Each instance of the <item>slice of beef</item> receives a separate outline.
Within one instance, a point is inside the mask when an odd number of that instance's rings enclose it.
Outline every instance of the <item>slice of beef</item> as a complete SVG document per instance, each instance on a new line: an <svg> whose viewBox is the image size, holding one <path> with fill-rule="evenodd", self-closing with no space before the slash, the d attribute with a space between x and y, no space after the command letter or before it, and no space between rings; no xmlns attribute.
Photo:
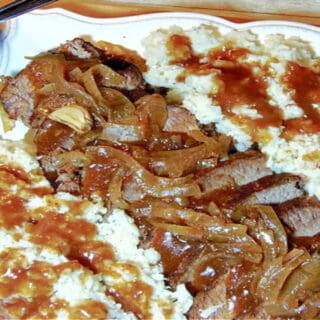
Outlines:
<svg viewBox="0 0 320 320"><path fill-rule="evenodd" d="M61 148L58 148L46 155L40 156L40 163L48 179L58 192L69 192L73 194L79 194L81 191L81 176L83 167L89 163L88 159L84 153L78 150L72 151L67 151Z"/></svg>
<svg viewBox="0 0 320 320"><path fill-rule="evenodd" d="M275 209L281 220L285 225L289 232L290 237L293 242L298 245L304 245L309 249L314 250L320 247L320 201L315 197L304 196L304 197L297 198L283 203L275 207Z"/></svg>
<svg viewBox="0 0 320 320"><path fill-rule="evenodd" d="M170 104L167 108L168 116L164 126L163 131L172 132L183 132L187 133L191 131L192 130L199 130L199 127L196 118L187 110L177 106L171 105Z"/></svg>
<svg viewBox="0 0 320 320"><path fill-rule="evenodd" d="M15 119L20 119L26 124L28 123L34 109L35 87L33 83L25 72L19 74L14 78L9 79L7 85L0 94L0 98L3 104L5 109L9 115L10 118Z"/></svg>
<svg viewBox="0 0 320 320"><path fill-rule="evenodd" d="M299 176L283 173L285 174L276 174L264 177L245 185L227 189L222 189L212 192L210 198L222 211L229 212L234 210L238 207L246 205L258 204L275 205L301 196L305 193L302 188L302 180Z"/></svg>
<svg viewBox="0 0 320 320"><path fill-rule="evenodd" d="M100 58L102 55L102 51L89 42L84 40L81 38L76 38L74 39L66 42L59 47L49 51L52 53L57 54L62 54L66 57L83 59L87 59Z"/></svg>
<svg viewBox="0 0 320 320"><path fill-rule="evenodd" d="M91 59L97 59L117 72L126 78L126 84L125 88L119 89L124 94L132 101L136 101L145 94L153 92L153 89L145 83L141 72L138 67L133 64L129 61L125 60L122 55L116 56L116 53L109 53L106 51L100 49L91 43L80 38L76 38L51 51L51 53L62 53L66 58Z"/></svg>
<svg viewBox="0 0 320 320"><path fill-rule="evenodd" d="M276 207L276 211L281 219L292 232L293 236L298 237L311 237L315 235L320 232L320 201L315 197L311 197L306 196L288 201Z"/></svg>
<svg viewBox="0 0 320 320"><path fill-rule="evenodd" d="M27 126L32 116L38 121L38 115L33 115L35 110L41 102L41 97L35 93L46 84L48 84L42 68L46 68L46 64L39 61L33 61L15 77L9 79L7 84L0 94L0 99L4 105L5 109L11 118L16 119L21 119ZM152 92L152 88L146 85L140 70L131 63L121 58L115 57L110 58L107 54L92 44L80 38L76 38L69 41L57 48L48 52L52 54L63 54L66 60L72 60L79 61L79 65L83 61L89 61L98 63L110 63L110 67L117 72L121 73L126 79L126 87L122 90L125 95L133 101L146 94Z"/></svg>
<svg viewBox="0 0 320 320"><path fill-rule="evenodd" d="M237 153L229 159L220 163L217 167L199 177L198 181L204 193L208 193L226 186L239 185L244 185L263 177L272 174L272 170L266 166L266 157L261 152L255 151L248 151L241 153Z"/></svg>
<svg viewBox="0 0 320 320"><path fill-rule="evenodd" d="M188 320L201 320L203 319L210 320L218 319L231 320L236 316L234 308L231 300L227 296L227 280L230 276L230 272L220 277L213 283L212 287L202 291L197 294L194 299L194 302L188 314Z"/></svg>

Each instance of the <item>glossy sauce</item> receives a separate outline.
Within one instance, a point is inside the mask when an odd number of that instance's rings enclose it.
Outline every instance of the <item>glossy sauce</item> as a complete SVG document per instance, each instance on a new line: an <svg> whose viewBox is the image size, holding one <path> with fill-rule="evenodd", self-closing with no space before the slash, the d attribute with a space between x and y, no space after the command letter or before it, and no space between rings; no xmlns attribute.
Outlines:
<svg viewBox="0 0 320 320"><path fill-rule="evenodd" d="M242 263L233 268L228 278L226 283L227 291L227 297L229 300L234 302L234 306L235 314L249 315L253 313L260 302L253 294L256 283L255 282L257 278L256 270L256 266L254 264L246 263Z"/></svg>
<svg viewBox="0 0 320 320"><path fill-rule="evenodd" d="M216 259L218 258L209 254L203 259L199 259L200 261L196 261L195 267L193 269L193 273L192 282L188 286L192 291L196 293L210 286L215 280L218 276L224 274L227 270L224 259Z"/></svg>
<svg viewBox="0 0 320 320"><path fill-rule="evenodd" d="M69 259L75 259L79 261L83 266L87 267L95 272L100 272L104 271L105 267L104 262L108 260L114 260L115 256L113 251L111 247L107 244L100 241L88 240L89 241L79 242L77 246L73 247L70 255L69 253Z"/></svg>
<svg viewBox="0 0 320 320"><path fill-rule="evenodd" d="M31 183L31 181L28 174L23 170L18 168L14 168L9 166L4 165L0 165L0 171L2 171L9 174L3 176L3 179L5 179L9 180L8 183L11 179L11 182L15 180L16 179L20 180L26 183ZM12 176L10 180L10 175L14 176L13 177Z"/></svg>
<svg viewBox="0 0 320 320"><path fill-rule="evenodd" d="M296 134L310 134L320 132L320 112L311 105L320 103L320 75L308 68L300 65L298 63L290 62L288 66L286 75L284 76L283 80L289 89L294 90L294 99L298 106L303 109L305 115L301 118L293 119L285 121L286 128L285 137Z"/></svg>
<svg viewBox="0 0 320 320"><path fill-rule="evenodd" d="M4 190L0 189L0 224L3 225L7 229L12 229L17 226L21 226L28 218L27 213L25 206L25 200L18 196L12 194Z"/></svg>
<svg viewBox="0 0 320 320"><path fill-rule="evenodd" d="M160 253L165 275L173 274L177 269L181 261L194 253L199 251L200 246L193 243L179 238L179 236L169 232L163 231L165 230L155 229L154 232L154 236L152 240L151 246Z"/></svg>
<svg viewBox="0 0 320 320"><path fill-rule="evenodd" d="M268 96L266 92L266 84L264 78L254 75L251 69L252 67L246 64L239 64L237 60L246 55L249 51L243 48L232 48L224 47L220 49L212 50L206 57L205 63L202 56L193 54L189 37L178 35L172 35L167 43L167 47L170 55L174 57L171 63L184 67L186 71L178 77L178 81L184 81L186 76L193 74L197 75L214 74L222 82L217 93L210 96L217 105L221 106L223 114L228 117L231 121L240 126L245 126L247 132L257 140L257 136L262 130L271 126L280 127L283 121L283 113L280 109L270 105ZM261 117L254 119L245 115L237 114L232 110L234 106L248 105L250 109L255 109Z"/></svg>
<svg viewBox="0 0 320 320"><path fill-rule="evenodd" d="M106 263L105 267L102 273L105 275L110 276L113 278L118 280L122 278L122 273L124 272L134 278L138 279L142 276L141 275L139 268L135 265L129 262L124 262L114 261L110 263Z"/></svg>
<svg viewBox="0 0 320 320"><path fill-rule="evenodd" d="M212 96L213 100L216 100L221 107L224 114L232 121L240 126L244 126L249 129L249 134L257 139L257 132L261 129L265 129L271 126L281 127L283 115L281 110L272 106L268 102L268 98L266 94L266 87L263 79L260 79L253 76L250 70L245 67L238 67L236 68L222 70L220 77L224 84L224 88L219 90L218 94ZM248 105L251 109L255 109L261 117L256 119L243 115L236 115L231 108L238 105Z"/></svg>
<svg viewBox="0 0 320 320"><path fill-rule="evenodd" d="M37 147L38 154L47 154L51 151L55 150L59 147L63 146L67 149L71 149L73 145L73 141L72 138L75 134L74 130L65 125L59 123L54 121L46 121L45 125L37 135L34 140Z"/></svg>
<svg viewBox="0 0 320 320"><path fill-rule="evenodd" d="M110 182L111 182L113 170L112 166L105 164L100 164L95 162L85 167L82 182L82 191L84 195L89 196L94 192L98 192L101 196L105 197L108 192Z"/></svg>
<svg viewBox="0 0 320 320"><path fill-rule="evenodd" d="M35 261L33 264L27 267L23 267L24 262L21 258L19 251L11 250L0 254L2 280L0 283L0 295L1 299L9 298L12 294L16 296L7 300L3 300L3 304L6 310L17 319L27 319L31 318L46 319L53 319L57 316L55 312L63 308L70 313L70 318L85 319L91 319L95 317L99 319L105 319L107 315L107 309L102 303L89 301L74 308L70 307L65 301L59 300L53 302L50 298L53 292L53 286L63 271L67 269L75 270L79 269L79 263L69 262L54 267L47 263ZM12 261L15 261L15 266L12 268ZM21 298L23 297L29 297L29 299Z"/></svg>
<svg viewBox="0 0 320 320"><path fill-rule="evenodd" d="M30 233L32 242L53 248L62 254L67 256L73 252L79 243L93 239L96 233L96 226L82 219L74 220L63 214L47 212L44 219L39 219L35 221L27 226L27 232Z"/></svg>
<svg viewBox="0 0 320 320"><path fill-rule="evenodd" d="M29 264L21 254L19 250L13 249L0 253L0 273L2 277L0 284L0 299L5 298L20 292L22 297L29 296L29 301L23 298L10 299L4 306L7 311L16 318L23 319L34 317L41 319L51 319L56 318L55 312L61 308L67 310L74 319L106 319L108 310L102 303L94 301L88 301L76 307L71 307L64 301L58 301L53 303L50 299L54 284L64 270L68 269L74 271L78 270L82 266L91 270L95 273L107 274L115 279L122 279L122 272L129 273L136 281L118 284L114 293L117 300L122 303L125 310L138 313L138 316L145 319L149 317L151 299L153 292L152 287L140 280L141 275L138 267L133 264L122 262L116 262L114 252L110 245L101 241L94 240L97 231L95 225L79 217L87 205L88 201L78 201L58 200L54 198L48 197L47 207L42 207L34 209L26 209L26 201L18 195L13 195L10 189L11 185L18 184L18 190L22 192L29 185L25 182L29 179L18 172L2 167L0 173L2 184L0 190L0 225L8 230L24 225L30 241L36 244L56 250L70 259L70 261L54 266L44 262L36 262ZM58 201L58 205L66 206L69 210L63 214L52 211L51 207L56 207ZM168 315L171 310L169 306L162 306ZM24 177L20 181L20 176Z"/></svg>
<svg viewBox="0 0 320 320"><path fill-rule="evenodd" d="M149 285L139 280L135 281L128 281L125 283L116 283L106 292L114 298L116 302L120 303L125 311L131 311L136 315L138 319L151 319L150 308L150 299L147 297L151 297L153 293L153 288Z"/></svg>
<svg viewBox="0 0 320 320"><path fill-rule="evenodd" d="M21 298L17 298L11 299L6 302L2 304L9 314L14 315L15 319L19 319L21 320L33 318L36 319L48 319L48 320L56 318L56 311L60 309L65 307L65 302L54 302L54 303L50 301L49 297L45 296L38 296L36 302L31 302L25 299Z"/></svg>
<svg viewBox="0 0 320 320"><path fill-rule="evenodd" d="M193 54L193 52L190 39L186 36L183 35L173 34L167 43L167 48L173 58L174 59L170 62L173 64L190 64L190 63L195 57Z"/></svg>
<svg viewBox="0 0 320 320"><path fill-rule="evenodd" d="M178 77L178 81L184 81L186 77L190 74L200 75L213 73L223 82L217 94L211 96L215 103L221 106L223 113L233 122L241 126L245 126L248 133L257 140L261 141L263 134L262 130L271 126L276 127L284 126L284 130L283 137L289 139L298 134L310 134L320 132L320 112L311 105L320 103L320 75L310 68L302 66L294 62L289 62L286 75L283 78L284 85L290 90L295 90L294 99L298 106L302 108L304 112L303 117L288 120L284 120L282 111L268 103L269 98L266 92L266 84L264 78L255 76L252 71L252 66L243 63L240 65L236 60L246 55L249 51L243 48L223 48L211 51L206 57L206 62L201 62L202 56L193 54L190 40L187 36L179 35L172 35L168 41L167 46L169 53L174 59L170 63L179 65L185 68L185 71ZM257 119L253 119L244 115L238 115L233 112L233 107L239 105L247 105L251 108L256 110L262 117ZM224 62L233 62L234 65L226 63L223 67ZM222 62L221 66L218 65Z"/></svg>
<svg viewBox="0 0 320 320"><path fill-rule="evenodd" d="M50 298L54 283L57 279L57 275L54 269L49 264L42 262L36 262L28 267L23 267L24 262L18 252L12 249L9 251L2 252L0 256L1 260L1 268L0 296L3 301L8 312L17 318L22 319L30 318L31 316L39 318L48 319L53 318L52 305ZM21 297L19 299L19 295L32 297L31 302ZM8 298L14 294L16 298L5 300ZM12 265L12 261L16 261L13 267Z"/></svg>
<svg viewBox="0 0 320 320"><path fill-rule="evenodd" d="M114 173L118 168L117 164L112 161L109 157L101 155L98 151L89 151L85 154L92 160L90 164L85 167L84 170L82 180L82 193L89 198L92 193L96 192L104 198L108 192L110 182Z"/></svg>

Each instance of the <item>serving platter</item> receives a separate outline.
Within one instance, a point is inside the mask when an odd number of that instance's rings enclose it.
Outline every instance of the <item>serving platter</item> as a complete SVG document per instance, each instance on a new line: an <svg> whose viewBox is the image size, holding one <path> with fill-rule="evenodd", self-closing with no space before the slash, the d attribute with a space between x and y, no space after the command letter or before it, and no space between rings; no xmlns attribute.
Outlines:
<svg viewBox="0 0 320 320"><path fill-rule="evenodd" d="M1 32L0 41L1 41L0 74L13 75L28 63L27 57L33 56L43 51L56 47L60 44L75 37L84 36L96 41L103 40L123 45L129 48L134 49L143 54L141 42L150 32L156 29L177 25L186 29L200 24L209 24L217 27L222 34L228 32L233 29L242 30L250 29L262 38L269 34L279 33L289 36L296 36L311 43L316 53L320 55L320 28L303 23L284 21L258 21L238 24L221 18L205 14L181 12L157 13L115 18L93 18L81 15L59 8L43 10L37 10L7 22Z"/></svg>
<svg viewBox="0 0 320 320"><path fill-rule="evenodd" d="M48 50L57 47L61 44L76 37L82 37L92 39L93 41L104 40L114 43L119 44L138 51L142 56L144 55L142 43L142 40L153 31L160 28L167 28L173 25L177 25L185 29L204 24L211 25L217 27L222 34L229 32L232 30L240 30L238 31L250 30L258 35L261 40L268 35L280 33L286 36L295 36L304 41L308 41L314 49L316 54L320 57L320 28L305 24L281 21L263 21L238 24L213 16L193 13L164 13L152 14L118 18L100 19L92 18L76 14L60 9L49 9L51 10L37 11L25 15L16 19L12 20L5 24L0 33L1 42L0 43L1 48L0 63L0 74L9 75L14 75L26 65L31 57ZM287 247L285 229L281 230L281 236L279 230L279 235L273 234L273 229L265 222L267 231L262 230L261 233L264 237L265 232L267 239L264 241L269 244L266 250L267 255L270 241L276 248L276 245L286 247ZM17 124L13 131L3 134L0 129L0 134L3 138L7 138L15 140L21 139L26 131L26 127L21 122L17 121ZM252 260L251 262L258 264L263 255L257 250L261 250L257 243L257 247L252 246L252 251L248 249L249 255L248 261ZM126 154L121 150L105 145L101 150L107 150L112 149L116 152L118 152L117 156L110 155L115 158L119 157L121 163L125 163L125 160L130 159L131 155ZM217 308L220 308L221 304L214 304L207 309L199 309L201 317L206 318L216 311ZM274 257L280 261L278 258L291 259L290 252L287 254L286 249L272 249L274 253ZM141 165L135 163L139 161L134 158L128 175L134 174L132 172L140 172L143 170L147 170ZM155 198L166 197L172 197L177 195L170 190L163 192L160 187L159 190L156 194ZM239 250L236 244L234 248L230 247L229 249L232 256L233 249L237 256L240 252L244 255L245 251L240 243ZM244 243L252 240L244 240L248 238L242 234L247 231L247 227L239 229L239 239ZM94 149L89 148L85 150L84 156L89 154L87 161L91 161L91 157L95 155L102 156L98 153L94 153ZM303 192L299 187L299 191L297 187L299 180L297 176L293 179L298 179L293 188L298 190L294 196L299 197ZM229 230L222 223L222 227L215 227L216 223L215 221L212 228L214 233L219 228L222 230ZM118 194L120 200L122 196L122 179L119 183ZM153 187L157 182L153 182L157 180L150 179L149 189L153 189ZM277 264L274 268L271 261L270 262L271 253L266 260L275 271L277 267ZM50 139L47 141L51 141L51 137L56 137L49 130L47 135ZM232 244L237 242L228 237L225 241ZM237 296L232 296L230 303L237 301ZM228 301L228 309L233 310L234 308ZM103 174L101 180L104 186L106 183ZM233 224L230 230L238 230L236 226ZM89 128L95 129L96 127L89 122ZM93 167L99 166L99 161L93 163ZM78 107L78 111L85 108L77 105L73 107ZM205 227L211 232L209 226L206 221ZM164 180L159 180L158 184L162 186ZM197 220L193 214L193 225ZM142 184L144 187L149 185L143 181ZM134 178L134 181L138 184L140 180ZM210 264L207 265L214 271L213 276L215 276L215 271L211 268ZM269 283L268 277L266 277L267 281L264 280L265 283ZM176 233L170 229L168 229L168 232ZM204 143L205 147L208 148L208 143ZM59 109L57 109L50 113L51 115ZM224 148L228 148L228 143L226 143ZM235 191L231 185L231 192ZM154 193L150 192L150 197L152 197ZM281 238L283 243L277 242ZM193 315L193 319L200 318ZM183 189L180 184L177 188ZM246 295L250 292L246 289L247 293L243 292ZM263 268L268 264L262 265L260 266ZM278 282L284 284L285 277L283 281ZM45 74L50 76L50 71ZM108 121L112 122L112 116ZM247 242L251 246L253 242ZM261 269L261 275L263 270L267 270L269 269ZM277 230L281 227L275 226ZM311 258L306 256L305 260ZM143 196L148 195L147 191ZM273 289L270 286L270 293ZM67 108L73 106L69 104ZM268 229L270 227L270 233L268 233ZM123 281L127 281L125 276ZM98 169L95 173L99 174ZM236 236L232 234L231 236L238 237L236 234ZM264 293L267 298L269 295ZM195 229L195 235L198 229ZM293 254L298 253L295 250ZM101 139L99 135L97 139ZM280 264L279 268L283 268ZM209 138L203 141L208 141ZM199 228L200 232L203 229ZM54 78L53 81L53 85L55 81ZM45 142L48 140L41 140ZM252 295L256 294L254 291ZM90 156L90 152L93 154ZM304 254L307 252L301 252ZM89 114L89 119L91 119ZM277 175L272 175L273 177ZM241 283L242 280L238 282ZM294 311L301 312L296 310Z"/></svg>

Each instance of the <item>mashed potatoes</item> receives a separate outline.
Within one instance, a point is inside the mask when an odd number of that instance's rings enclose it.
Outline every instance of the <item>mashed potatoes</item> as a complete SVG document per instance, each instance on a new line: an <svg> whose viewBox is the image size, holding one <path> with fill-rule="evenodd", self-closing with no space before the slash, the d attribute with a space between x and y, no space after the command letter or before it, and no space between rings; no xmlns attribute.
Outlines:
<svg viewBox="0 0 320 320"><path fill-rule="evenodd" d="M287 172L303 175L306 179L306 190L320 199L320 158L319 107L319 96L313 88L304 94L314 96L308 100L309 105L299 99L299 78L292 80L295 75L292 70L296 70L296 74L308 72L318 81L318 64L319 60L308 43L294 37L286 38L282 35L270 35L263 42L254 33L247 31L234 31L222 36L217 29L203 25L189 30L184 30L176 26L166 29L160 29L150 34L144 41L144 52L149 69L144 76L149 83L170 89L167 96L168 102L181 102L183 106L192 112L202 124L215 123L217 130L233 137L238 151L244 151L254 143L258 143L260 148L268 157L268 165L276 172ZM289 126L295 123L302 123L305 118L314 122L313 130L303 129L290 131ZM234 72L230 77L230 70L239 68L240 72L248 72L247 75L237 77ZM273 114L275 120L278 113L278 121L268 122ZM230 87L226 89L233 75L234 81ZM234 94L229 101L223 95ZM243 94L242 88L247 88L249 93ZM313 82L306 76L304 82ZM252 96L258 99L255 104L252 100ZM239 87L238 97L235 90ZM312 112L313 119L308 118ZM266 105L259 108L260 103ZM318 113L313 112L313 107Z"/></svg>
<svg viewBox="0 0 320 320"><path fill-rule="evenodd" d="M192 304L192 298L183 285L179 285L175 292L166 288L161 266L159 262L160 256L154 249L139 249L139 232L132 219L122 210L116 209L109 213L98 200L94 203L66 193L53 193L38 164L24 144L0 139L1 168L0 191L1 196L0 215L0 253L1 261L0 294L1 304L10 318L87 319L99 318L114 319L136 319L136 316L153 319L163 319L167 318L182 319Z"/></svg>

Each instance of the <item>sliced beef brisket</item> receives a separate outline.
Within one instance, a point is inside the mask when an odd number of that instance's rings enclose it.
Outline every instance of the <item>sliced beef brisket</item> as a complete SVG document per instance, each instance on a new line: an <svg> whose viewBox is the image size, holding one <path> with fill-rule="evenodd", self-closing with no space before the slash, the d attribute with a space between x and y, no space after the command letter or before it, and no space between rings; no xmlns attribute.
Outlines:
<svg viewBox="0 0 320 320"><path fill-rule="evenodd" d="M303 197L297 198L283 203L275 207L277 213L284 224L287 228L292 242L299 246L303 245L312 250L320 249L320 201L315 197L311 197L305 196Z"/></svg>
<svg viewBox="0 0 320 320"><path fill-rule="evenodd" d="M31 81L26 72L22 72L14 78L9 79L7 85L0 94L0 98L3 104L5 109L11 118L16 119L21 119L24 123L28 123L33 113L34 107L34 96L35 87L33 82Z"/></svg>
<svg viewBox="0 0 320 320"><path fill-rule="evenodd" d="M204 193L207 193L233 184L238 185L244 185L263 177L272 174L272 171L266 165L266 157L261 152L255 151L249 151L241 153L237 153L229 159L220 163L218 166L198 178L198 182L202 188Z"/></svg>
<svg viewBox="0 0 320 320"><path fill-rule="evenodd" d="M56 54L62 54L67 57L75 57L81 59L87 59L100 58L102 55L102 51L89 42L84 40L81 38L76 38L63 44L59 47L50 51L51 53Z"/></svg>

